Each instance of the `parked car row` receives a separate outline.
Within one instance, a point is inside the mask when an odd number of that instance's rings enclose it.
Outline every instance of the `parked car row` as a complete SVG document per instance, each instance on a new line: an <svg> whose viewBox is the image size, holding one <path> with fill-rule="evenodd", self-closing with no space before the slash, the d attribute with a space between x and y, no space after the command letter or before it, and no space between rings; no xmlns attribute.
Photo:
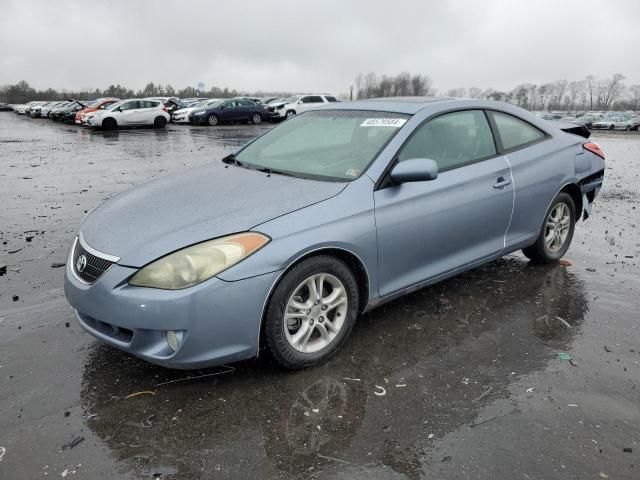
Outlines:
<svg viewBox="0 0 640 480"><path fill-rule="evenodd" d="M8 106L18 115L25 115L35 118L46 118L65 123L73 123L89 127L108 130L123 127L144 126L163 128L170 122L214 126L222 123L235 122L244 122L258 124L265 120L279 121L319 106L338 101L335 96L321 94L319 95L297 95L287 98L274 97L268 98L246 97L236 97L228 99L215 99L201 98L179 99L175 97L153 97L138 99L101 98L90 101L79 100L51 101L33 101L23 105Z"/></svg>
<svg viewBox="0 0 640 480"><path fill-rule="evenodd" d="M640 126L640 112L627 112L535 112L537 116L546 120L558 120L583 125L590 129L597 129L637 131Z"/></svg>

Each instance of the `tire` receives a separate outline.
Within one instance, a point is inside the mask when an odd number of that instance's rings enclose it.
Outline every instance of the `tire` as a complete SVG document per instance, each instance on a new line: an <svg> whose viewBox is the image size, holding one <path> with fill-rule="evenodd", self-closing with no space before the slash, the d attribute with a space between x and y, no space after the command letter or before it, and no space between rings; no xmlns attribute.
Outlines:
<svg viewBox="0 0 640 480"><path fill-rule="evenodd" d="M166 127L167 123L167 122L166 118L162 116L159 116L154 119L154 127L157 128L162 128Z"/></svg>
<svg viewBox="0 0 640 480"><path fill-rule="evenodd" d="M351 331L359 311L359 292L357 282L353 273L345 263L331 256L322 255L308 258L295 265L279 282L268 304L263 327L264 338L269 351L276 362L287 369L296 370L318 365L329 359L343 344ZM323 284L321 298L312 295L311 291L307 286L312 282L316 289ZM303 309L295 308L292 303L306 307ZM299 318L290 318L296 313L301 313ZM323 303L322 299L326 300L331 306ZM291 317L285 320L285 312ZM334 299L330 299L332 295L339 295Z"/></svg>
<svg viewBox="0 0 640 480"><path fill-rule="evenodd" d="M262 117L260 113L253 113L250 121L251 123L256 125L261 123L262 121Z"/></svg>
<svg viewBox="0 0 640 480"><path fill-rule="evenodd" d="M609 130L614 130L614 126L612 123L609 127Z"/></svg>
<svg viewBox="0 0 640 480"><path fill-rule="evenodd" d="M117 121L113 118L107 118L103 120L101 125L102 129L107 130L113 130L117 128Z"/></svg>
<svg viewBox="0 0 640 480"><path fill-rule="evenodd" d="M286 119L288 119L297 114L296 113L294 110L288 110L286 113Z"/></svg>
<svg viewBox="0 0 640 480"><path fill-rule="evenodd" d="M210 114L207 119L207 123L211 126L217 126L219 121L217 115L213 114Z"/></svg>
<svg viewBox="0 0 640 480"><path fill-rule="evenodd" d="M561 259L565 254L569 247L574 233L576 220L576 211L575 204L571 196L565 192L560 192L552 202L546 214L539 236L534 244L523 249L524 255L532 261L536 263L554 263ZM562 217L558 217L558 212L563 211ZM549 235L554 235L549 241ZM568 219L564 216L568 214Z"/></svg>
<svg viewBox="0 0 640 480"><path fill-rule="evenodd" d="M627 132L631 131L631 126L628 125L628 127L627 125L625 129Z"/></svg>

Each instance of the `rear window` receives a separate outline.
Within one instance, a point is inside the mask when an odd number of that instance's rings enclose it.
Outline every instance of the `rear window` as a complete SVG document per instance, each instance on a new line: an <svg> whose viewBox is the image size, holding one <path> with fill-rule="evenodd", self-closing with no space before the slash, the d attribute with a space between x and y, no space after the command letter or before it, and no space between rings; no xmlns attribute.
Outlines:
<svg viewBox="0 0 640 480"><path fill-rule="evenodd" d="M504 150L508 150L532 144L546 137L545 133L532 125L520 119L510 115L495 111L491 113L494 119Z"/></svg>
<svg viewBox="0 0 640 480"><path fill-rule="evenodd" d="M325 96L326 100L329 102L336 102L338 101L335 97L331 96Z"/></svg>

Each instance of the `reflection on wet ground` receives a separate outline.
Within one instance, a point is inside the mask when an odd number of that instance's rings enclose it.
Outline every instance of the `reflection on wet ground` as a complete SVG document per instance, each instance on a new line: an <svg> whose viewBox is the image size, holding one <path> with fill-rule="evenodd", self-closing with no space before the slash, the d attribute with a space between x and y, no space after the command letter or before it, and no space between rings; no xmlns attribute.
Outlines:
<svg viewBox="0 0 640 480"><path fill-rule="evenodd" d="M573 266L533 266L518 253L392 302L362 317L342 350L325 366L302 372L282 372L265 357L227 367L190 372L174 371L152 366L96 342L79 328L63 297L61 268L73 233L84 214L102 200L149 179L220 159L271 126L170 127L166 130L98 132L0 114L0 180L1 188L0 265L8 268L0 277L0 478L27 479L66 474L88 479L137 478L196 479L280 478L355 479L460 479L638 478L640 422L639 323L639 169L640 136L604 134L596 138L608 154L606 185L588 222L579 224L569 256Z"/></svg>
<svg viewBox="0 0 640 480"><path fill-rule="evenodd" d="M533 267L518 259L506 259L419 292L372 312L361 320L344 352L323 368L293 374L278 372L262 360L240 365L231 373L154 386L190 376L208 375L221 369L192 372L173 372L144 363L96 343L90 350L83 376L82 405L93 418L87 424L129 468L145 473L180 472L181 478L197 477L203 472L225 471L225 478L257 478L264 470L303 475L328 461L364 465L419 479L431 435L439 438L463 425L479 423L478 414L484 405L505 396L509 385L525 374L544 368L557 351L564 351L580 330L588 305L581 281L562 267ZM129 393L151 390L156 394L124 400ZM376 396L376 386L384 387L385 396ZM369 441L366 450L356 446Z"/></svg>

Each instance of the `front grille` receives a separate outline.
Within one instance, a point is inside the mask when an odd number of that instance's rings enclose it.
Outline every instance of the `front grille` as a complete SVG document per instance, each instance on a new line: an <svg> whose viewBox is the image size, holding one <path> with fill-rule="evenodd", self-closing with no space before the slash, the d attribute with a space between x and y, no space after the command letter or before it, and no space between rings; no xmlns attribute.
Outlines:
<svg viewBox="0 0 640 480"><path fill-rule="evenodd" d="M83 281L87 283L92 284L112 266L114 262L95 255L87 251L81 244L79 238L75 244L72 267L75 274ZM84 256L84 261L79 260Z"/></svg>

